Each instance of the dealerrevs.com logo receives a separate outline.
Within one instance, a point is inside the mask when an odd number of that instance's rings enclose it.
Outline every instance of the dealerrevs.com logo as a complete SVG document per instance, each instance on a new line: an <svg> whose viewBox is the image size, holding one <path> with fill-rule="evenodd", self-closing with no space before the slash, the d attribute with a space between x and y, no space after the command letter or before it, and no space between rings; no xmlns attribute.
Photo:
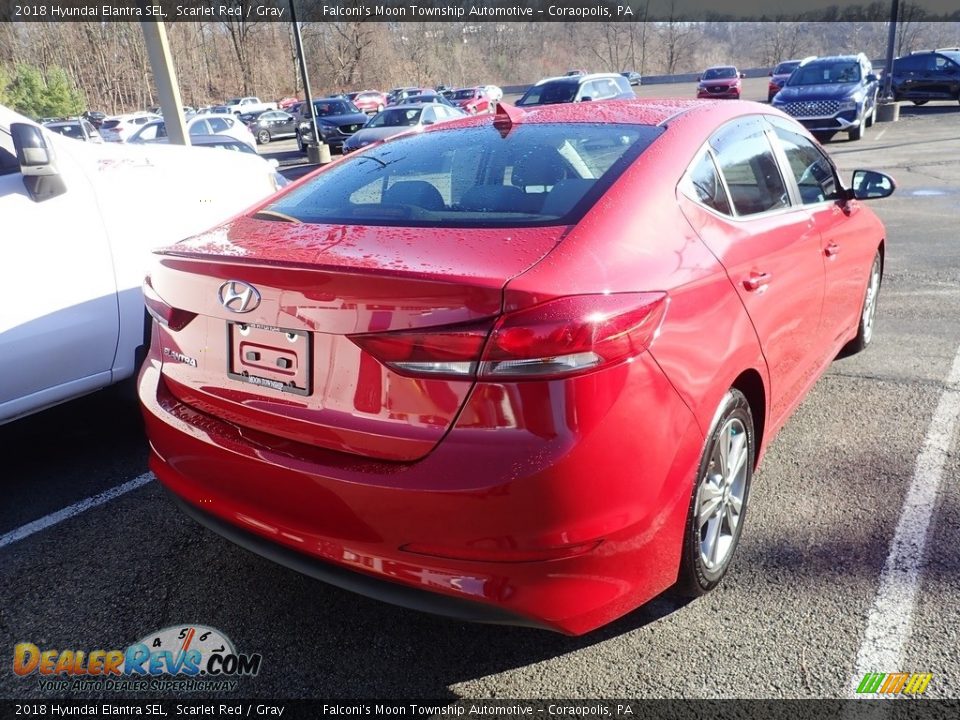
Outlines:
<svg viewBox="0 0 960 720"><path fill-rule="evenodd" d="M24 642L14 645L13 672L22 677L37 676L40 690L53 692L102 691L137 691L220 692L237 690L240 678L256 676L261 669L262 655L239 653L228 637L214 628L193 624L184 624L169 627L146 636L122 650L44 649L33 643Z"/></svg>

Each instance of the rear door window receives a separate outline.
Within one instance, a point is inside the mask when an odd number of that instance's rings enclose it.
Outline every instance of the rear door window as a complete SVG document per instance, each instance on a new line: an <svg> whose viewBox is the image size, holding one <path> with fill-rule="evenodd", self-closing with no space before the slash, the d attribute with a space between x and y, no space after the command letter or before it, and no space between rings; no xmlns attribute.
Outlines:
<svg viewBox="0 0 960 720"><path fill-rule="evenodd" d="M710 143L715 152L719 169L729 191L732 203L737 215L748 216L789 207L790 203L788 192L762 124L756 117L748 120L735 121L712 137Z"/></svg>
<svg viewBox="0 0 960 720"><path fill-rule="evenodd" d="M839 185L832 165L824 153L806 137L776 118L770 117L769 121L773 128L779 144L787 157L789 168L798 186L802 203L806 205L839 199Z"/></svg>

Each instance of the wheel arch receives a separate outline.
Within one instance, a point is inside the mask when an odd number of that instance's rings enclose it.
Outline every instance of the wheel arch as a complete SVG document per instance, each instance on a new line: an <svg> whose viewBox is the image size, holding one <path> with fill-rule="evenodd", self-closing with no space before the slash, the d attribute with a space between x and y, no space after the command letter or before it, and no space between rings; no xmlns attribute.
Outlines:
<svg viewBox="0 0 960 720"><path fill-rule="evenodd" d="M756 451L754 461L754 469L759 463L761 455L760 448L763 446L767 412L767 395L762 376L757 370L751 368L744 371L733 381L731 387L740 391L746 398L749 404L754 421L754 429L756 440Z"/></svg>

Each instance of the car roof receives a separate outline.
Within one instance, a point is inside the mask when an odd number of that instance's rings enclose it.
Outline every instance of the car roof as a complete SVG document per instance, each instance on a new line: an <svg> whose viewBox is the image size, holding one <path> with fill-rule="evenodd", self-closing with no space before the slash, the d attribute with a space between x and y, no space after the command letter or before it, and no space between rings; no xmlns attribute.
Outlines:
<svg viewBox="0 0 960 720"><path fill-rule="evenodd" d="M75 125L80 123L80 119L71 119L69 120L51 121L43 124L47 127L54 127L70 125Z"/></svg>
<svg viewBox="0 0 960 720"><path fill-rule="evenodd" d="M731 69L736 70L736 66L728 64L718 65L707 67L705 70Z"/></svg>
<svg viewBox="0 0 960 720"><path fill-rule="evenodd" d="M848 54L846 55L837 55L816 57L809 61L809 64L824 62L849 61L858 62L862 57L858 54Z"/></svg>
<svg viewBox="0 0 960 720"><path fill-rule="evenodd" d="M431 102L415 103L405 103L392 105L384 109L384 112L390 110L396 110L421 109L427 106L436 105L440 105L447 106L435 101L429 101Z"/></svg>
<svg viewBox="0 0 960 720"><path fill-rule="evenodd" d="M737 104L730 101L689 99L685 98L636 98L585 103L562 103L515 108L522 116L521 122L530 124L565 123L597 123L645 125L656 126L688 111L714 107L727 107ZM468 116L444 123L441 127L465 127L490 123L491 115Z"/></svg>
<svg viewBox="0 0 960 720"><path fill-rule="evenodd" d="M595 79L614 78L623 78L619 73L591 73L591 74L555 76L542 79L535 84L537 86L552 82L574 84L581 84Z"/></svg>

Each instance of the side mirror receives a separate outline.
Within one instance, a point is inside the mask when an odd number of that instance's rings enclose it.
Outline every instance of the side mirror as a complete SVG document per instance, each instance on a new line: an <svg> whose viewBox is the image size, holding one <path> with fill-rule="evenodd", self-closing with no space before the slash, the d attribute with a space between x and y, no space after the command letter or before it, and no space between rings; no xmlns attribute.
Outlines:
<svg viewBox="0 0 960 720"><path fill-rule="evenodd" d="M744 72L739 72L738 75L740 79L745 79L746 76Z"/></svg>
<svg viewBox="0 0 960 720"><path fill-rule="evenodd" d="M580 102L591 102L593 98L590 96L584 96L580 98Z"/></svg>
<svg viewBox="0 0 960 720"><path fill-rule="evenodd" d="M701 75L697 75L696 81L699 82L702 80L702 76Z"/></svg>
<svg viewBox="0 0 960 720"><path fill-rule="evenodd" d="M871 82L870 83L878 81L878 76L875 74L871 73L866 76L866 78L867 82Z"/></svg>
<svg viewBox="0 0 960 720"><path fill-rule="evenodd" d="M769 71L768 75L772 77L774 74L773 70Z"/></svg>
<svg viewBox="0 0 960 720"><path fill-rule="evenodd" d="M861 200L876 199L887 197L893 193L896 187L894 180L889 176L879 172L861 169L855 170L852 176L851 187L849 194L852 198Z"/></svg>
<svg viewBox="0 0 960 720"><path fill-rule="evenodd" d="M268 161L269 165L275 170L279 169L279 161L275 158L270 158Z"/></svg>
<svg viewBox="0 0 960 720"><path fill-rule="evenodd" d="M40 127L27 123L12 123L10 129L22 175L24 184L31 198L37 203L57 196L66 192L66 188L57 168L53 151L48 147Z"/></svg>
<svg viewBox="0 0 960 720"><path fill-rule="evenodd" d="M431 125L435 123L435 121L434 120L426 119L428 120L424 120L422 124L425 125Z"/></svg>

